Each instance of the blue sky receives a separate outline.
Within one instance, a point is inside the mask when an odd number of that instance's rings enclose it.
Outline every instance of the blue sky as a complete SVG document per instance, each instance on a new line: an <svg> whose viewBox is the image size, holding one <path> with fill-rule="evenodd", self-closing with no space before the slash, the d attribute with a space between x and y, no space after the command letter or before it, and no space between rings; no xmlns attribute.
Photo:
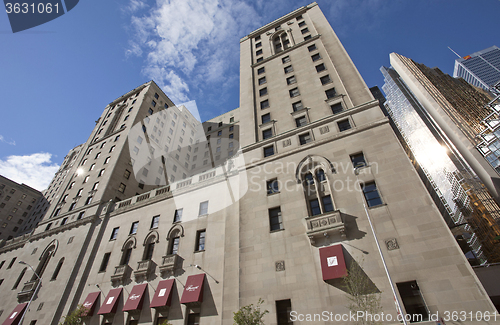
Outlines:
<svg viewBox="0 0 500 325"><path fill-rule="evenodd" d="M154 79L175 103L195 99L203 121L239 106L239 39L257 28L311 1L271 0L267 1L223 0L81 0L73 10L57 19L29 30L12 34L6 13L0 13L0 92L2 117L0 121L0 174L41 190L45 188L70 149L86 140L107 103L145 82ZM389 65L389 53L396 52L431 67L437 66L445 73L452 74L455 55L446 47L450 47L463 56L498 44L500 0L322 0L318 3L369 87L384 84L379 67Z"/></svg>

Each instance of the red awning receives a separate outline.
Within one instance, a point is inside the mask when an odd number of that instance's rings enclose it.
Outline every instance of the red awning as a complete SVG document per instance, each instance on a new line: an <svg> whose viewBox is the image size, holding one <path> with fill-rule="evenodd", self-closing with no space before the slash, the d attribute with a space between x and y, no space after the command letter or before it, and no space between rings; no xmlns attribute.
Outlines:
<svg viewBox="0 0 500 325"><path fill-rule="evenodd" d="M193 275L188 277L181 300L181 304L197 303L201 303L203 300L203 287L205 276L204 272L201 274Z"/></svg>
<svg viewBox="0 0 500 325"><path fill-rule="evenodd" d="M101 315L111 313L116 313L118 302L119 299L122 291L122 288L111 289L104 301L98 312L98 315Z"/></svg>
<svg viewBox="0 0 500 325"><path fill-rule="evenodd" d="M83 304L83 307L87 309L87 311L82 315L85 316L92 316L94 312L97 300L98 299L100 295L100 291L98 292L93 292L88 295Z"/></svg>
<svg viewBox="0 0 500 325"><path fill-rule="evenodd" d="M144 284L136 285L133 287L131 292L122 310L123 311L141 310L144 298L144 294L147 286L147 283Z"/></svg>
<svg viewBox="0 0 500 325"><path fill-rule="evenodd" d="M23 314L25 309L26 309L27 303L21 303L23 304L18 304L13 311L9 315L7 319L1 324L3 325L17 325L19 322Z"/></svg>
<svg viewBox="0 0 500 325"><path fill-rule="evenodd" d="M173 288L175 281L174 279L170 279L166 280L160 281L150 304L150 307L153 308L159 307L170 306L171 302Z"/></svg>
<svg viewBox="0 0 500 325"><path fill-rule="evenodd" d="M319 248L323 280L325 281L339 278L347 276L347 272L346 265L343 252L343 248L341 244L332 246Z"/></svg>

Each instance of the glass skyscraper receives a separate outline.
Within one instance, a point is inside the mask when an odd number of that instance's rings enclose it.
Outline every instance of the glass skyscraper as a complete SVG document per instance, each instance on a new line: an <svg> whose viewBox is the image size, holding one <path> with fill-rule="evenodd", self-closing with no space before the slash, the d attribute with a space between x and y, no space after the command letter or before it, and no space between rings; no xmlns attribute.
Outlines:
<svg viewBox="0 0 500 325"><path fill-rule="evenodd" d="M500 81L500 50L496 45L488 48L455 60L455 64L453 76L456 77L461 77L471 84L478 87L488 90L498 82Z"/></svg>

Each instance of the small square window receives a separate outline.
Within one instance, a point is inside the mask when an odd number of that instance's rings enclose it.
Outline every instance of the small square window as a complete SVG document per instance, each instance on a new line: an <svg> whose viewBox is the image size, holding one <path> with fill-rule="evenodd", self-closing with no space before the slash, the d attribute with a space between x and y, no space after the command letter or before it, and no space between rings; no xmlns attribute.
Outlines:
<svg viewBox="0 0 500 325"><path fill-rule="evenodd" d="M258 75L263 74L261 73L265 73L265 68L263 67L259 68L257 71Z"/></svg>
<svg viewBox="0 0 500 325"><path fill-rule="evenodd" d="M303 109L303 105L301 101L298 102L294 103L293 102L292 107L294 112Z"/></svg>
<svg viewBox="0 0 500 325"><path fill-rule="evenodd" d="M309 32L308 28L305 28L301 30L301 33L304 34L309 33Z"/></svg>
<svg viewBox="0 0 500 325"><path fill-rule="evenodd" d="M153 109L149 108L148 112L151 116L153 113ZM153 100L153 102L154 102L154 101Z"/></svg>
<svg viewBox="0 0 500 325"><path fill-rule="evenodd" d="M291 61L289 56L286 56L282 58L282 63L287 63Z"/></svg>
<svg viewBox="0 0 500 325"><path fill-rule="evenodd" d="M316 50L317 48L315 44L308 46L309 53L310 52Z"/></svg>
<svg viewBox="0 0 500 325"><path fill-rule="evenodd" d="M260 96L264 96L267 95L267 87L263 88L259 90L259 94Z"/></svg>
<svg viewBox="0 0 500 325"><path fill-rule="evenodd" d="M124 193L126 186L125 184L121 183L118 188L118 190L120 193Z"/></svg>
<svg viewBox="0 0 500 325"><path fill-rule="evenodd" d="M311 133L307 133L305 134L299 135L299 140L301 145L304 145L312 141L310 134Z"/></svg>
<svg viewBox="0 0 500 325"><path fill-rule="evenodd" d="M324 64L323 63L319 65L318 65L315 67L317 72L320 72L326 70L326 68Z"/></svg>
<svg viewBox="0 0 500 325"><path fill-rule="evenodd" d="M264 140L272 137L272 129L267 129L263 131L262 132L262 136Z"/></svg>
<svg viewBox="0 0 500 325"><path fill-rule="evenodd" d="M296 97L300 95L300 93L297 87L289 90L289 94L291 98Z"/></svg>
<svg viewBox="0 0 500 325"><path fill-rule="evenodd" d="M322 85L328 84L328 83L332 82L329 75L325 75L325 76L320 77L320 82L321 80Z"/></svg>
<svg viewBox="0 0 500 325"><path fill-rule="evenodd" d="M217 136L221 136L222 134L222 130L219 130L217 134Z"/></svg>
<svg viewBox="0 0 500 325"><path fill-rule="evenodd" d="M351 126L349 122L349 120L345 119L347 120L340 121L337 123L339 128L340 133L341 132L347 130L351 128Z"/></svg>
<svg viewBox="0 0 500 325"><path fill-rule="evenodd" d="M374 181L370 183L366 183L362 185L363 193L367 203L368 207L372 207L377 206L382 204L382 201L376 185Z"/></svg>
<svg viewBox="0 0 500 325"><path fill-rule="evenodd" d="M286 74L292 72L293 72L293 68L291 65L284 68L285 75Z"/></svg>
<svg viewBox="0 0 500 325"><path fill-rule="evenodd" d="M159 217L160 217L158 214L157 216L153 216L151 224L151 229L155 229L158 228L159 222Z"/></svg>
<svg viewBox="0 0 500 325"><path fill-rule="evenodd" d="M206 230L200 230L198 231L197 232L196 243L195 247L195 251L204 251L205 249L205 242Z"/></svg>
<svg viewBox="0 0 500 325"><path fill-rule="evenodd" d="M261 38L260 34L259 36L257 36L255 37L255 41L259 41Z"/></svg>
<svg viewBox="0 0 500 325"><path fill-rule="evenodd" d="M318 199L313 199L309 201L309 203L312 217L313 216L319 215L321 214L321 210L320 208Z"/></svg>
<svg viewBox="0 0 500 325"><path fill-rule="evenodd" d="M234 122L234 117L230 117L230 118L229 122L232 123ZM233 126L229 127L232 128L232 127ZM230 129L230 131L231 131L231 130Z"/></svg>
<svg viewBox="0 0 500 325"><path fill-rule="evenodd" d="M279 184L277 179L271 179L273 180L268 180L266 183L267 192L268 196L270 194L279 193Z"/></svg>
<svg viewBox="0 0 500 325"><path fill-rule="evenodd" d="M290 85L296 83L296 81L295 76L290 76L292 77L288 77L286 80L288 85Z"/></svg>
<svg viewBox="0 0 500 325"><path fill-rule="evenodd" d="M262 49L258 49L260 50L256 51L256 56L262 55L263 54Z"/></svg>
<svg viewBox="0 0 500 325"><path fill-rule="evenodd" d="M282 220L281 211L280 207L276 207L268 210L269 215L270 227L270 231L280 230L284 229Z"/></svg>
<svg viewBox="0 0 500 325"><path fill-rule="evenodd" d="M125 178L128 179L129 179L131 172L129 170L125 170L124 175Z"/></svg>
<svg viewBox="0 0 500 325"><path fill-rule="evenodd" d="M337 103L339 104L335 104L330 106L332 111L332 114L337 114L343 111L343 108L341 103Z"/></svg>
<svg viewBox="0 0 500 325"><path fill-rule="evenodd" d="M299 23L298 26L301 27L305 26L307 24L303 21Z"/></svg>
<svg viewBox="0 0 500 325"><path fill-rule="evenodd" d="M327 99L328 99L332 98L336 96L336 93L335 88L332 88L325 91L325 92Z"/></svg>
<svg viewBox="0 0 500 325"><path fill-rule="evenodd" d="M118 235L119 227L114 227L116 228L113 228L110 238L110 240L114 240L116 239Z"/></svg>
<svg viewBox="0 0 500 325"><path fill-rule="evenodd" d="M281 30L283 28L281 26L277 26L276 28L275 26L275 31Z"/></svg>
<svg viewBox="0 0 500 325"><path fill-rule="evenodd" d="M133 222L131 226L131 228L129 234L132 235L137 233L137 232L139 221L135 221L137 222Z"/></svg>
<svg viewBox="0 0 500 325"><path fill-rule="evenodd" d="M110 254L112 253L108 252L104 254L103 259L100 266L99 271L100 272L105 272L108 264L109 262Z"/></svg>
<svg viewBox="0 0 500 325"><path fill-rule="evenodd" d="M261 85L266 83L266 77L263 77L258 80L258 84Z"/></svg>
<svg viewBox="0 0 500 325"><path fill-rule="evenodd" d="M208 203L210 202L206 201L203 201L205 202L201 202L199 208L199 216L207 215L208 213Z"/></svg>
<svg viewBox="0 0 500 325"><path fill-rule="evenodd" d="M364 167L366 166L366 162L363 153L358 153L350 156L353 167L356 168Z"/></svg>
<svg viewBox="0 0 500 325"><path fill-rule="evenodd" d="M159 96L156 92L154 96L156 98L154 99L159 99Z"/></svg>
<svg viewBox="0 0 500 325"><path fill-rule="evenodd" d="M324 209L324 212L330 212L334 210L334 209L331 197L332 196L329 195L322 197L322 201Z"/></svg>
<svg viewBox="0 0 500 325"><path fill-rule="evenodd" d="M317 61L321 59L321 57L319 53L317 53L311 56L313 62Z"/></svg>
<svg viewBox="0 0 500 325"><path fill-rule="evenodd" d="M274 155L274 147L272 146L268 146L270 147L266 147L262 150L264 150L264 157L268 157Z"/></svg>
<svg viewBox="0 0 500 325"><path fill-rule="evenodd" d="M258 57L260 58L257 58L256 62L258 63L259 62L263 61L263 57Z"/></svg>
<svg viewBox="0 0 500 325"><path fill-rule="evenodd" d="M265 114L261 116L262 124L263 124L267 123L271 121L270 113L266 113L268 114Z"/></svg>
<svg viewBox="0 0 500 325"><path fill-rule="evenodd" d="M262 46L261 42L257 42L259 43L256 43L255 47L258 48L260 48Z"/></svg>
<svg viewBox="0 0 500 325"><path fill-rule="evenodd" d="M265 100L260 103L261 109L264 109L269 107L269 100Z"/></svg>
<svg viewBox="0 0 500 325"><path fill-rule="evenodd" d="M308 36L304 37L304 41L306 41L312 38L311 35L306 35Z"/></svg>
<svg viewBox="0 0 500 325"><path fill-rule="evenodd" d="M297 22L298 21L303 19L302 15L300 15L296 17Z"/></svg>
<svg viewBox="0 0 500 325"><path fill-rule="evenodd" d="M155 107L156 105L156 101L153 100L152 102L152 106ZM151 111L152 111L152 110L151 109Z"/></svg>
<svg viewBox="0 0 500 325"><path fill-rule="evenodd" d="M299 117L295 119L296 125L298 127L299 127L303 126L307 124L307 119L305 115L300 117Z"/></svg>

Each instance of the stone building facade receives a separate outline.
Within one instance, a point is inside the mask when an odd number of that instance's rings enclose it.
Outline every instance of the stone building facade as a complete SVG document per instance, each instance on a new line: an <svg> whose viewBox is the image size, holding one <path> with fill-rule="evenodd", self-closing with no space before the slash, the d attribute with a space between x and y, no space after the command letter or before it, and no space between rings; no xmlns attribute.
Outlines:
<svg viewBox="0 0 500 325"><path fill-rule="evenodd" d="M153 130L143 121L156 113L169 114L174 107L153 82L140 86L108 105L65 181L70 192L59 213L54 205L33 234L0 248L0 260L7 265L0 269L2 318L18 321L30 298L34 298L25 316L25 324L54 324L80 304L88 308L85 324L157 324L167 319L173 324L233 324L233 312L243 306L264 300L262 307L270 312L263 318L266 324L306 324L305 315L330 315L314 323L330 323L350 312L342 279L351 265L360 264L365 279L380 292L383 311L393 319L387 323L397 323L393 294L368 220L372 220L403 313L429 319L432 314L448 311L493 312L494 307L451 234L369 90L318 6L314 3L298 9L260 28L241 39L240 107L202 124L205 137L189 146L175 148L173 158L164 147L151 145ZM183 168L192 169L195 148L208 157L206 167L171 181L166 176L164 185L147 183L138 191L141 177L148 166L163 167L163 174L181 158ZM106 119L114 119L119 104L133 105L134 98L142 98L130 124L99 133ZM140 142L132 129L139 122L149 151L138 151L152 159L139 165L130 141ZM112 155L105 173L99 176L86 169L96 163L95 170L103 168L95 153L109 150L115 144L118 156ZM81 186L94 200L70 210L66 207ZM130 106L125 106L113 125L119 126ZM86 158L85 172L78 175L77 170ZM33 266L41 281L20 260ZM153 100L159 105L158 111L149 112ZM128 183L122 178L126 169L130 171ZM95 193L91 185L98 181L100 185Z"/></svg>

